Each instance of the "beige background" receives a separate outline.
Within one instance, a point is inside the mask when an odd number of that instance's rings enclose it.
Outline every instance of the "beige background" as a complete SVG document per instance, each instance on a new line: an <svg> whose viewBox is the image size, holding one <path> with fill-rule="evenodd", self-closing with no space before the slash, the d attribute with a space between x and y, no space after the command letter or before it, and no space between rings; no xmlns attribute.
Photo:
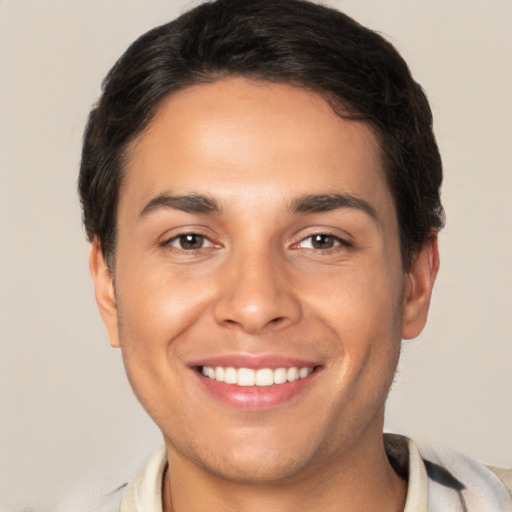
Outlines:
<svg viewBox="0 0 512 512"><path fill-rule="evenodd" d="M175 16L188 3L177 0L0 0L0 345L0 510L5 511L31 505L42 511L73 510L56 504L54 496L64 497L78 486L87 494L111 490L131 476L160 441L159 434L134 399L124 376L119 352L110 348L95 307L87 266L87 246L83 234L75 186L83 125L90 106L98 95L100 81L120 53L140 33ZM399 375L389 402L387 428L432 442L451 446L483 461L512 467L512 263L512 99L512 2L508 0L341 0L328 2L385 34L400 49L430 97L446 171L443 197L449 221L441 239L442 266L427 328L417 341L406 342Z"/></svg>

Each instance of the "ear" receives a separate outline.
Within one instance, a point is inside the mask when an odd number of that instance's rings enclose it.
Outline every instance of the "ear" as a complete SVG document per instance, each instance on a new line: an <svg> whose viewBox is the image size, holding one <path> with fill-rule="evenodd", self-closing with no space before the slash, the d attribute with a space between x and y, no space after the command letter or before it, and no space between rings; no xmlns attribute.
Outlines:
<svg viewBox="0 0 512 512"><path fill-rule="evenodd" d="M100 313L107 330L111 346L119 348L118 314L115 296L113 277L105 262L99 239L95 237L91 245L89 264L90 272L94 282L96 302Z"/></svg>
<svg viewBox="0 0 512 512"><path fill-rule="evenodd" d="M415 256L411 266L407 273L406 279L402 325L402 339L412 339L419 335L425 325L427 318L431 295L440 264L438 246L438 230L432 230L431 235L429 239Z"/></svg>

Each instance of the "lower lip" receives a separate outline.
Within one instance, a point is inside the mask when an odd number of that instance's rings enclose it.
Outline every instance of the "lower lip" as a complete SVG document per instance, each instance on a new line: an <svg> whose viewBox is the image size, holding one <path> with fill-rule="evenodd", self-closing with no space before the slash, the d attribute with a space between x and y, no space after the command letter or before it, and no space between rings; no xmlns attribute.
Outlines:
<svg viewBox="0 0 512 512"><path fill-rule="evenodd" d="M289 401L304 391L311 383L318 373L317 369L306 377L292 382L287 382L282 384L267 386L254 386L246 387L217 381L203 376L199 373L195 372L201 383L208 392L225 404L233 407L248 410L257 410L270 409L281 405Z"/></svg>

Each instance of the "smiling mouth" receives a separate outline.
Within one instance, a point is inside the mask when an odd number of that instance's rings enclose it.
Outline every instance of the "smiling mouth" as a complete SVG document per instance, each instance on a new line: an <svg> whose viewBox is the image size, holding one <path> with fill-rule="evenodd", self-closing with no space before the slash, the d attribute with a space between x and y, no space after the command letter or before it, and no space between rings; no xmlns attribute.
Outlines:
<svg viewBox="0 0 512 512"><path fill-rule="evenodd" d="M317 367L296 367L262 368L258 369L227 367L218 366L214 367L206 366L200 366L195 369L206 378L219 382L245 387L266 387L284 384L288 382L293 382L307 377L317 369Z"/></svg>

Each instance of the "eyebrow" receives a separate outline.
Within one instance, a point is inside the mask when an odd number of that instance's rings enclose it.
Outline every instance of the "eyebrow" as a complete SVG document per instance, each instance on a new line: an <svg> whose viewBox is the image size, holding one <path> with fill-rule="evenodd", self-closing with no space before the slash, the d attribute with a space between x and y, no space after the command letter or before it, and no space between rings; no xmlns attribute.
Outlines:
<svg viewBox="0 0 512 512"><path fill-rule="evenodd" d="M356 209L362 211L371 217L376 220L377 216L375 209L366 201L350 194L318 194L314 195L307 195L299 197L293 200L288 211L292 213L322 213L344 208ZM219 213L221 210L219 205L215 199L201 194L179 195L161 194L150 200L141 211L140 216L142 217L152 212L162 208L178 209L185 212L206 214Z"/></svg>
<svg viewBox="0 0 512 512"><path fill-rule="evenodd" d="M145 206L140 213L141 217L159 209L164 208L176 209L191 213L216 213L220 212L220 208L216 200L203 194L179 195L161 194L150 200Z"/></svg>
<svg viewBox="0 0 512 512"><path fill-rule="evenodd" d="M297 198L291 204L290 209L292 213L322 213L344 208L354 209L362 211L367 214L375 220L377 220L377 214L374 208L366 201L350 194L318 194L316 195L308 195Z"/></svg>

